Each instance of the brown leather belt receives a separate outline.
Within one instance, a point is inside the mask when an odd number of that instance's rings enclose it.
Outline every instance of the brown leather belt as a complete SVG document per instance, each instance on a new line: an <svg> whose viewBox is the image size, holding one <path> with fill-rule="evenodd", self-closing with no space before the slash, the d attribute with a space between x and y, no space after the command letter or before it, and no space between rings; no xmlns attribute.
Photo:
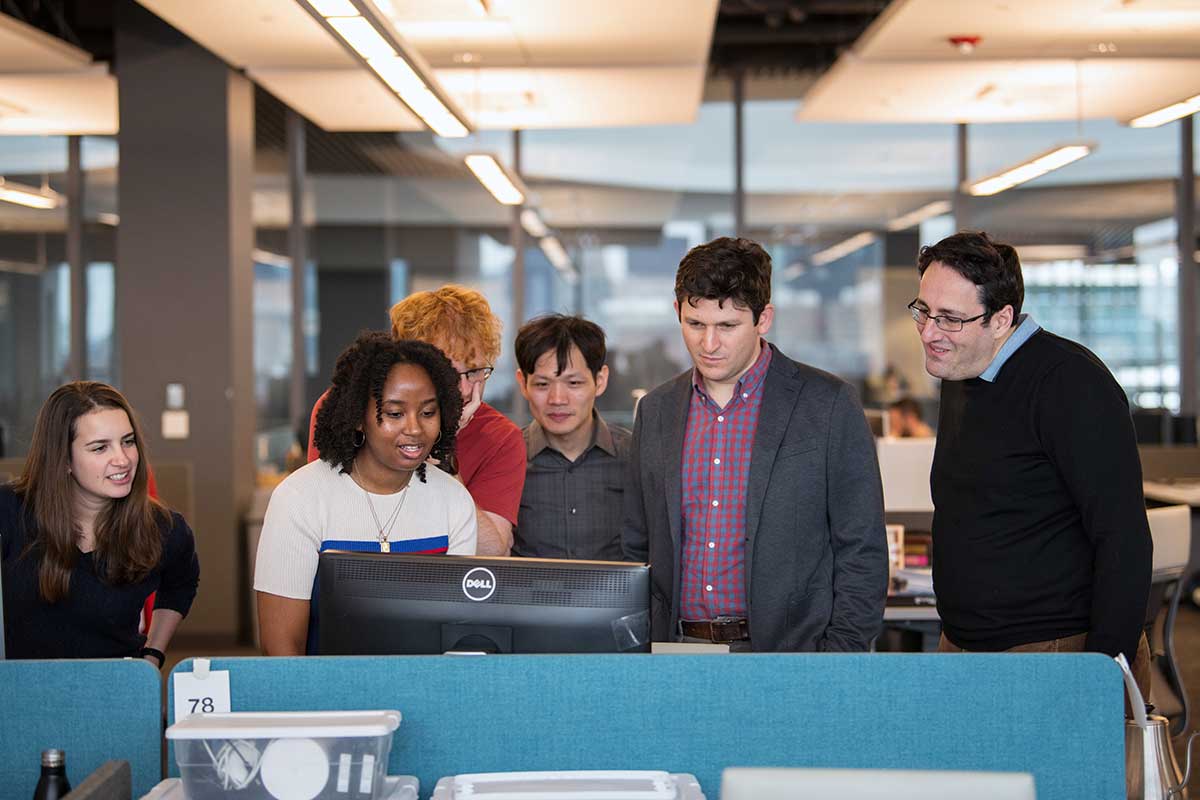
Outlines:
<svg viewBox="0 0 1200 800"><path fill-rule="evenodd" d="M693 621L681 620L679 624L681 633L685 636L692 638L703 639L716 643L726 643L750 639L748 621L744 618L718 618L713 620Z"/></svg>

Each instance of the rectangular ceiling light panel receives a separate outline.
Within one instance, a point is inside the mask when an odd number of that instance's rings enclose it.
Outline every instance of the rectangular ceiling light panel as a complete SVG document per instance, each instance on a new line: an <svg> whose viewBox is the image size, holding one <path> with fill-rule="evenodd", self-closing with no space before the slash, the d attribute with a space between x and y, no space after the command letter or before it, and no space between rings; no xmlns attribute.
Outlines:
<svg viewBox="0 0 1200 800"><path fill-rule="evenodd" d="M1129 126L1137 128L1148 128L1157 127L1184 117L1200 112L1200 94L1183 101L1167 106L1132 119L1128 122Z"/></svg>
<svg viewBox="0 0 1200 800"><path fill-rule="evenodd" d="M847 256L877 242L877 236L870 232L862 232L813 255L811 260L814 265L824 266Z"/></svg>
<svg viewBox="0 0 1200 800"><path fill-rule="evenodd" d="M500 203L506 205L519 205L525 201L526 194L516 178L503 169L495 157L489 154L472 154L465 157L466 165L495 198Z"/></svg>
<svg viewBox="0 0 1200 800"><path fill-rule="evenodd" d="M536 209L530 208L526 208L521 212L520 219L521 224L525 231L532 237L536 239L540 239L548 235L548 229L544 222L541 218Z"/></svg>
<svg viewBox="0 0 1200 800"><path fill-rule="evenodd" d="M938 200L930 203L904 215L895 218L888 222L887 229L893 232L906 230L934 217L949 213L952 207L950 202L945 200Z"/></svg>
<svg viewBox="0 0 1200 800"><path fill-rule="evenodd" d="M60 205L62 198L60 194L50 189L41 189L7 181L0 177L0 201L22 205L28 207L42 209L54 209Z"/></svg>
<svg viewBox="0 0 1200 800"><path fill-rule="evenodd" d="M362 63L395 93L399 99L435 133L445 137L463 137L470 132L464 118L452 108L447 96L438 86L431 70L425 67L420 55L409 50L399 36L371 5L360 0L300 0L361 59Z"/></svg>
<svg viewBox="0 0 1200 800"><path fill-rule="evenodd" d="M1091 143L1063 144L1033 158L969 185L969 193L975 196L990 196L1014 187L1061 168L1085 157L1095 150L1095 145Z"/></svg>
<svg viewBox="0 0 1200 800"><path fill-rule="evenodd" d="M310 6L319 14L323 17L349 17L356 16L360 13L350 0L307 0Z"/></svg>

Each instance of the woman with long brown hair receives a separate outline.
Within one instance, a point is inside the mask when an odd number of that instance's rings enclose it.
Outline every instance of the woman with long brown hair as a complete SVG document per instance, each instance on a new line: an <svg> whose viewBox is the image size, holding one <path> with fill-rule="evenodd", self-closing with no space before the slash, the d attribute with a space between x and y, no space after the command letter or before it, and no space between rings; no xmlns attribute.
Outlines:
<svg viewBox="0 0 1200 800"><path fill-rule="evenodd" d="M81 381L63 385L51 394L39 412L23 472L14 483L0 488L0 554L3 563L4 625L8 658L87 658L140 656L161 668L166 647L195 596L200 574L192 532L180 515L170 511L147 493L148 471L141 431L126 398L104 383ZM138 632L141 607L152 592L157 592L151 628L144 637Z"/></svg>

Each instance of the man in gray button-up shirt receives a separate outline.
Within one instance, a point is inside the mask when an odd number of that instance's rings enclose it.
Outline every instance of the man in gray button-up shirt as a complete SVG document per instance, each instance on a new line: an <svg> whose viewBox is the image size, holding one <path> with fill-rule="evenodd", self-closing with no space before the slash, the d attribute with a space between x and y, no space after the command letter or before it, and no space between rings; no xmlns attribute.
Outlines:
<svg viewBox="0 0 1200 800"><path fill-rule="evenodd" d="M577 316L549 315L529 321L519 330L515 344L518 366L517 383L530 408L533 421L523 430L527 453L527 470L512 553L516 556L608 560L621 560L622 492L631 433L626 429L606 423L594 407L596 397L605 392L608 376L604 332L596 324Z"/></svg>

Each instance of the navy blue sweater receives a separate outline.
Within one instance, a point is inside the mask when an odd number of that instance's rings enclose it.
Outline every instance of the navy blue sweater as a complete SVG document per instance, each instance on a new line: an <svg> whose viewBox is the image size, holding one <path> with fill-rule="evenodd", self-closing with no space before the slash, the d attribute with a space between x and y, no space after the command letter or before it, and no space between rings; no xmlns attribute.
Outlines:
<svg viewBox="0 0 1200 800"><path fill-rule="evenodd" d="M54 604L45 603L38 591L37 569L40 561L35 550L26 554L27 544L37 536L32 516L26 513L22 499L8 487L0 487L0 552L3 574L4 630L8 658L96 658L136 656L146 640L138 631L141 610L149 594L156 592L155 609L171 609L186 616L196 593L200 573L192 533L181 515L171 512L170 521L162 524L163 552L159 565L138 583L119 585L107 584L97 569L94 553L81 553L71 576L68 596Z"/></svg>
<svg viewBox="0 0 1200 800"><path fill-rule="evenodd" d="M1150 583L1152 545L1145 513L1140 462L1125 394L1101 361L1085 347L1042 330L1015 351L992 383L979 379L943 382L939 428L931 479L935 512L933 524L934 583L945 634L954 644L969 650L996 651L1027 643L1087 633L1086 649L1133 659L1143 623Z"/></svg>

